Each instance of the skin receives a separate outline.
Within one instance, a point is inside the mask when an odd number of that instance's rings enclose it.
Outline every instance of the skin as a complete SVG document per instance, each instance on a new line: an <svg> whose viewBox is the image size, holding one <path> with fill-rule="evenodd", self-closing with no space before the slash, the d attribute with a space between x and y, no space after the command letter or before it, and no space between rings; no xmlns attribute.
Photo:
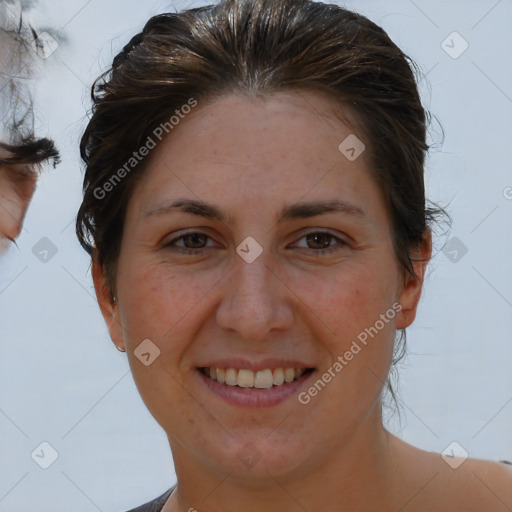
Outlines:
<svg viewBox="0 0 512 512"><path fill-rule="evenodd" d="M37 172L33 167L25 165L0 165L0 255L8 248L9 241L14 241L20 234L26 212L35 189L37 180ZM20 50L19 43L0 27L0 47L2 51L0 55L0 69L8 76L12 74L21 76L27 73L30 61L25 54ZM2 96L0 100L0 114L6 118L10 118L10 98ZM0 91L9 86L4 83L2 74L0 72ZM9 156L0 150L0 159ZM2 125L0 129L5 129Z"/></svg>
<svg viewBox="0 0 512 512"><path fill-rule="evenodd" d="M21 231L24 217L34 192L37 180L37 174L35 170L27 166L0 166L0 245L4 239L3 245L5 245L6 239L12 241L17 238Z"/></svg>
<svg viewBox="0 0 512 512"><path fill-rule="evenodd" d="M152 153L149 167L133 193L128 206L118 266L114 303L110 298L103 270L93 261L93 277L100 306L115 345L126 350L136 384L148 408L168 435L180 487L165 504L164 512L195 509L199 511L328 511L505 510L500 502L473 474L486 483L512 508L510 474L498 464L468 460L455 472L436 454L415 449L387 432L382 425L380 396L391 362L395 330L408 327L414 320L431 247L428 232L423 245L414 251L416 277L404 281L392 244L390 219L381 191L371 175L368 150L352 163L340 153L337 145L353 132L363 141L365 137L334 116L332 101L314 93L282 93L260 100L231 95L194 109ZM354 338L398 302L403 308L308 405L301 405L295 396L276 406L256 409L229 405L204 387L195 368L214 358L241 356L256 360L264 355L306 361L320 377L350 346ZM341 212L276 222L285 204L340 199L363 210L364 216ZM146 214L178 198L199 199L217 206L230 216L224 222L174 210ZM235 248L249 235L263 247L263 253L250 265L237 255ZM150 366L142 365L133 352L144 339L149 339L162 351ZM245 467L236 455L248 442L256 446L261 458L252 468ZM304 235L325 231L346 243L322 239L333 251L318 256L319 244ZM204 233L208 238L182 239L169 246L170 241L191 231ZM196 255L181 254L176 246L201 247Z"/></svg>

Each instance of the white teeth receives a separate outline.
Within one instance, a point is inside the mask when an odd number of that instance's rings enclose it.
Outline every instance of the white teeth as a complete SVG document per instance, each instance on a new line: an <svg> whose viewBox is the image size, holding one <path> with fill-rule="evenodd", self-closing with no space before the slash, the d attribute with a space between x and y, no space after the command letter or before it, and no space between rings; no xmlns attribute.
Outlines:
<svg viewBox="0 0 512 512"><path fill-rule="evenodd" d="M225 382L227 385L236 386L237 384L237 370L231 368L226 370L226 378Z"/></svg>
<svg viewBox="0 0 512 512"><path fill-rule="evenodd" d="M250 370L242 369L238 372L237 384L241 387L254 387L254 372Z"/></svg>
<svg viewBox="0 0 512 512"><path fill-rule="evenodd" d="M284 371L282 368L278 368L274 370L273 375L273 384L276 385L280 385L284 383Z"/></svg>
<svg viewBox="0 0 512 512"><path fill-rule="evenodd" d="M226 373L224 369L221 369L217 368L216 371L216 377L218 382L225 383L226 377Z"/></svg>
<svg viewBox="0 0 512 512"><path fill-rule="evenodd" d="M273 378L272 371L269 369L259 371L255 374L254 383L255 388L267 389L273 387Z"/></svg>
<svg viewBox="0 0 512 512"><path fill-rule="evenodd" d="M293 381L295 377L295 372L293 368L286 368L284 371L284 381L288 383Z"/></svg>
<svg viewBox="0 0 512 512"><path fill-rule="evenodd" d="M244 388L251 388L268 389L274 386L278 386L284 383L289 383L301 377L304 373L305 369L284 368L268 369L262 370L255 372L248 369L242 369L238 370L233 368L224 369L211 367L205 369L205 374L212 379L230 386L238 386Z"/></svg>

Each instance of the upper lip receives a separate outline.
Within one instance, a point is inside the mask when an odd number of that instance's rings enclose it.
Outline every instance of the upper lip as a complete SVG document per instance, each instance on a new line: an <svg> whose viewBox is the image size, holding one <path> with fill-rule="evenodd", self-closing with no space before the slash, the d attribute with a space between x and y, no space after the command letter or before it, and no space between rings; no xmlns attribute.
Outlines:
<svg viewBox="0 0 512 512"><path fill-rule="evenodd" d="M256 361L243 358L227 358L225 359L218 359L209 361L203 364L199 364L198 367L203 368L231 368L239 370L242 369L249 369L255 372L260 370L280 368L308 369L313 367L312 365L303 363L296 360L286 359L268 358Z"/></svg>

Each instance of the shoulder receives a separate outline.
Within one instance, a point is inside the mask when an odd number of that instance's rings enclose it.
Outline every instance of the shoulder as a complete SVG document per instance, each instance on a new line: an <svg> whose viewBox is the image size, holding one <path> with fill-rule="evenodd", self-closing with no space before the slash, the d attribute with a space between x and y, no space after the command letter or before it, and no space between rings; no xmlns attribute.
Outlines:
<svg viewBox="0 0 512 512"><path fill-rule="evenodd" d="M408 510L416 512L423 512L427 510L453 510L469 512L503 512L507 510L512 510L512 465L502 462L492 461L470 458L447 458L438 453L425 451L399 440L394 442L397 448L398 462L402 469L401 480L406 493L414 497L408 506Z"/></svg>
<svg viewBox="0 0 512 512"><path fill-rule="evenodd" d="M508 508L512 510L512 466L508 463L474 459L468 459L469 463L468 468L471 472L472 476L484 486L488 491L492 495L499 500L501 499Z"/></svg>
<svg viewBox="0 0 512 512"><path fill-rule="evenodd" d="M476 459L466 459L457 469L453 469L446 465L440 472L445 482L450 484L445 489L449 501L454 504L464 504L464 510L470 510L492 512L501 512L505 510L512 510L512 465L500 462Z"/></svg>
<svg viewBox="0 0 512 512"><path fill-rule="evenodd" d="M145 504L132 509L127 512L160 512L173 491L175 486L174 486L163 494L157 498Z"/></svg>

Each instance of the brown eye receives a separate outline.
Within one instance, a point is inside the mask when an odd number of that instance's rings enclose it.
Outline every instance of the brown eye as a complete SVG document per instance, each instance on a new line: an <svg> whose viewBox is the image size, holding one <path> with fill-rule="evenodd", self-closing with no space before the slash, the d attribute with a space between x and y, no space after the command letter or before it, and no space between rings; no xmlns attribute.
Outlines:
<svg viewBox="0 0 512 512"><path fill-rule="evenodd" d="M182 236L181 238L183 241L186 248L195 249L201 248L206 246L206 242L209 237L207 235L200 233L192 233Z"/></svg>
<svg viewBox="0 0 512 512"><path fill-rule="evenodd" d="M185 254L194 255L202 254L206 250L214 249L213 239L205 233L199 232L189 232L175 238L164 245L164 248Z"/></svg>
<svg viewBox="0 0 512 512"><path fill-rule="evenodd" d="M328 232L320 231L308 233L299 240L305 240L305 245L296 244L303 249L309 249L315 255L323 255L340 249L347 245L343 240ZM212 238L202 232L191 232L175 238L165 245L165 247L189 254L198 254L202 250L214 247L207 242Z"/></svg>
<svg viewBox="0 0 512 512"><path fill-rule="evenodd" d="M308 250L309 253L315 256L320 256L341 250L348 245L344 240L326 231L318 231L314 232L311 232L300 238L299 242L304 239L305 243L297 243L296 246L304 250Z"/></svg>
<svg viewBox="0 0 512 512"><path fill-rule="evenodd" d="M311 233L306 235L306 239L309 246L314 249L324 249L329 247L330 243L334 238L333 236L327 233L321 232L316 233Z"/></svg>

